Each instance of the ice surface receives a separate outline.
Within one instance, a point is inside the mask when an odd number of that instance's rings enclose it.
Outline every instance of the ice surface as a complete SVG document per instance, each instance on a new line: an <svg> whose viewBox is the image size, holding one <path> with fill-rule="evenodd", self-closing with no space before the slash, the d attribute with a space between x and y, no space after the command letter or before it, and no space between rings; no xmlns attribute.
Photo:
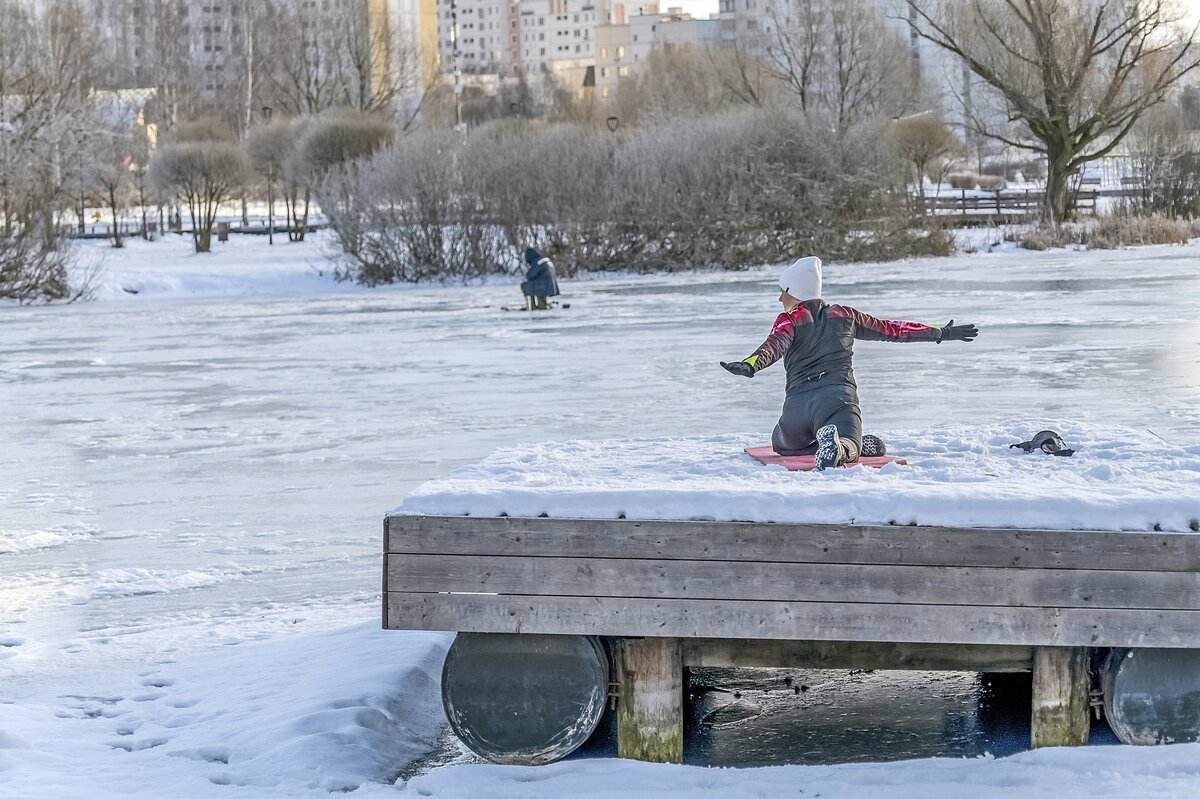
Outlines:
<svg viewBox="0 0 1200 799"><path fill-rule="evenodd" d="M521 302L516 279L480 285L367 289L330 282L322 240L296 245L238 236L211 255L190 255L186 238L112 251L88 244L104 260L99 302L62 307L0 307L0 796L41 798L320 796L359 784L356 795L395 794L385 779L437 732L442 718L430 683L445 637L378 632L382 517L415 488L507 448L539 448L547 442L674 439L763 443L783 401L781 369L740 381L716 365L756 348L776 315L774 270L565 280L568 309L535 315L501 310ZM973 345L860 344L855 361L867 430L920 453L910 468L937 493L956 462L915 430L1004 467L1118 488L1132 466L1108 445L1132 441L1138 462L1183 481L1200 440L1200 246L1095 253L1009 253L879 265L828 265L828 296L883 317L976 322L982 333ZM1009 792L1049 799L1096 784L1130 795L1200 796L1193 746L1153 752L1036 753L1000 762L918 763L836 770L708 771L593 762L544 771L454 769L414 780L406 792L436 795L671 795L678 792L869 795L876 783L922 796ZM1001 444L1046 425L1089 443L1070 461L1000 451ZM789 491L801 484L836 490L895 474L864 475L853 469L834 475L787 475ZM376 746L404 724L407 744L391 753ZM1178 509L1187 488L1175 483L1157 507ZM755 479L785 480L746 458ZM1149 430L1167 440L1155 461Z"/></svg>

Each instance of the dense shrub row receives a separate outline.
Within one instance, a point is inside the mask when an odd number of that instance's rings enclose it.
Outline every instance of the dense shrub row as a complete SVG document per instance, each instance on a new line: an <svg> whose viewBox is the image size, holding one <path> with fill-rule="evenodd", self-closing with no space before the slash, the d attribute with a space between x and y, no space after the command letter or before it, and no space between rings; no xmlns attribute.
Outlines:
<svg viewBox="0 0 1200 799"><path fill-rule="evenodd" d="M905 165L885 129L864 125L835 138L796 115L745 110L701 119L670 119L618 134L580 124L530 124L519 121L489 123L461 135L424 131L404 137L367 160L335 168L319 187L319 201L351 262L342 276L371 284L450 278L471 278L512 268L517 250L536 245L569 274L578 269L668 270L700 266L734 268L781 261L809 251L837 260L882 260L920 254L949 254L953 242L944 232L913 229Z"/></svg>

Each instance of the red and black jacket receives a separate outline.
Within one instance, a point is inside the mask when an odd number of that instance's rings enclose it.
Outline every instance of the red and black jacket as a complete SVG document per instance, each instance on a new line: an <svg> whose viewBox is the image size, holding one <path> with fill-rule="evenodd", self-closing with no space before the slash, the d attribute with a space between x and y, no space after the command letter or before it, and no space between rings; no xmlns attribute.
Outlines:
<svg viewBox="0 0 1200 799"><path fill-rule="evenodd" d="M787 374L786 393L791 395L831 384L846 384L856 387L852 370L853 343L855 339L904 342L924 341L937 342L941 336L941 328L914 322L880 320L847 306L826 304L822 299L802 302L795 310L779 314L768 337L752 355L745 359L757 373L783 358Z"/></svg>

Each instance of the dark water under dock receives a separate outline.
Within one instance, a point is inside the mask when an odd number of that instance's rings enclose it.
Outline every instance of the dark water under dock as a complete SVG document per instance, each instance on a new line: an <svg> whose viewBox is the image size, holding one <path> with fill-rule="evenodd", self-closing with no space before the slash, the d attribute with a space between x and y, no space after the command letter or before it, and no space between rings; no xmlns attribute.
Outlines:
<svg viewBox="0 0 1200 799"><path fill-rule="evenodd" d="M966 758L988 756L1003 757L1030 749L1030 675L870 670L732 669L691 669L685 707L685 764L727 767L878 762L931 757ZM405 772L405 778L452 763L483 762L461 745L447 727L437 750ZM595 735L570 758L616 757L615 727L612 713L606 715ZM1119 743L1103 720L1093 720L1089 744L1102 745Z"/></svg>
<svg viewBox="0 0 1200 799"><path fill-rule="evenodd" d="M698 765L751 767L768 765L873 762L929 757L1007 756L1030 748L1030 676L1026 674L989 674L909 671L707 668L690 670L685 713L685 762ZM615 732L607 716L596 736L574 756L615 756ZM1111 736L1101 723L1097 743Z"/></svg>

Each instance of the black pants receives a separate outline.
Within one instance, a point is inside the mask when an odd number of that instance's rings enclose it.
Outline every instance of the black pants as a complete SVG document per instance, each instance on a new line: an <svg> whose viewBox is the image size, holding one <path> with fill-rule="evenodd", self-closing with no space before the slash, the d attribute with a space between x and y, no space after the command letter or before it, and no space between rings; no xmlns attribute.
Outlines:
<svg viewBox="0 0 1200 799"><path fill-rule="evenodd" d="M843 448L842 462L857 460L860 453L862 438L861 418L856 387L842 384L818 387L811 390L786 397L781 415L772 435L772 447L780 455L804 455L816 453L815 435L817 430L828 424L836 425Z"/></svg>

